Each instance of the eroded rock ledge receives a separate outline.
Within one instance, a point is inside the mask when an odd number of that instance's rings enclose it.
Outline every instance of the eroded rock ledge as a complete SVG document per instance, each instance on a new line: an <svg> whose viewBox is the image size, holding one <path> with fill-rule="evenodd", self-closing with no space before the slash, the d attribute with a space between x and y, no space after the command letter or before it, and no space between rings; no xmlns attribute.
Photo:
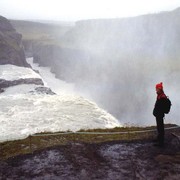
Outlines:
<svg viewBox="0 0 180 180"><path fill-rule="evenodd" d="M26 79L21 79L10 81L2 79L0 79L0 88L5 88L17 85L24 84L31 84L40 85L44 85L43 81L41 80L43 79L33 78L30 78Z"/></svg>

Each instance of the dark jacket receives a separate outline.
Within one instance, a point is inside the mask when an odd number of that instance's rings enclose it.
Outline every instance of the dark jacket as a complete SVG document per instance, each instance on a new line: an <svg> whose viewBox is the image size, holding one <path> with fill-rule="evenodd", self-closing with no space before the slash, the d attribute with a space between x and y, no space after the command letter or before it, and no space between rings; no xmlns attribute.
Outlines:
<svg viewBox="0 0 180 180"><path fill-rule="evenodd" d="M158 94L156 102L154 107L153 114L156 118L163 118L164 116L164 106L167 96L163 93L159 95Z"/></svg>

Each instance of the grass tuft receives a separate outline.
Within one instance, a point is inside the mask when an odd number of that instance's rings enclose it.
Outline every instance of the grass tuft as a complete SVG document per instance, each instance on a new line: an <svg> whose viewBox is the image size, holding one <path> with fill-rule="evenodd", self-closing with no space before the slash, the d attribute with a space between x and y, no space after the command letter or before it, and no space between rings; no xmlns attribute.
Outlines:
<svg viewBox="0 0 180 180"><path fill-rule="evenodd" d="M50 134L52 135L44 136L30 136L25 139L12 141L8 141L6 142L0 143L0 159L3 160L19 155L24 154L33 153L34 151L43 149L49 147L60 145L66 145L70 143L84 142L85 143L98 143L114 141L126 141L130 142L134 140L146 140L154 138L156 136L155 132L154 132L136 133L138 132L133 133L133 131L139 131L152 130L157 128L154 126L151 126L147 127L118 127L110 129L95 129L83 130L83 129L77 132L83 132L87 133L88 132L95 133L99 132L108 134L75 134L74 133L70 134L60 134L56 135L56 133L39 133L35 135L41 135ZM108 133L109 132L128 132L130 133L114 134L109 134ZM165 127L170 127L175 126L177 125L167 124L166 123ZM57 133L61 133L63 132L59 132Z"/></svg>

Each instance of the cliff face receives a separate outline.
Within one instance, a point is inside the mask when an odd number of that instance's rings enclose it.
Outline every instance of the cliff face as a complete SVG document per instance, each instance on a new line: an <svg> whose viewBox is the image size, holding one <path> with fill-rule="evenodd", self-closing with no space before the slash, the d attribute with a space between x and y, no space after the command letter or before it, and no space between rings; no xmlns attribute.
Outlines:
<svg viewBox="0 0 180 180"><path fill-rule="evenodd" d="M156 59L156 57L161 58L170 58L179 56L180 38L180 25L179 21L180 13L180 8L170 12L165 12L157 14L152 14L129 18L115 19L91 20L85 20L77 22L75 27L70 31L66 33L66 39L71 39L73 43L82 48L87 48L96 53L111 57L116 53L119 58L125 57L129 58L132 54L134 57L141 58L148 57Z"/></svg>
<svg viewBox="0 0 180 180"><path fill-rule="evenodd" d="M45 87L43 82L40 76L36 75L36 76L31 75L35 72L31 69L31 67L26 61L24 50L22 43L22 35L16 32L16 31L11 24L7 19L1 16L0 17L0 93L7 93L10 87L18 87L18 85L29 85L29 88L32 89L31 86L33 87L34 91L31 92L50 94L54 94L49 88ZM9 77L12 76L11 79L5 79ZM28 77L28 71L30 75L30 77ZM34 85L36 85L35 87L34 89ZM23 88L22 86L22 90L23 92ZM21 92L19 89L17 90ZM7 75L7 77L4 76ZM29 67L27 68L24 67Z"/></svg>
<svg viewBox="0 0 180 180"><path fill-rule="evenodd" d="M81 79L83 68L87 67L87 62L89 58L89 55L87 51L79 50L78 49L62 48L58 46L54 45L53 45L34 44L33 47L33 53L34 62L38 63L42 66L46 66L51 67L51 71L56 74L56 78L57 77L68 82L75 82Z"/></svg>
<svg viewBox="0 0 180 180"><path fill-rule="evenodd" d="M9 64L11 64L24 67L29 67L29 65L26 61L24 52L21 39L22 39L22 35L16 32L16 31L7 19L1 16L0 17L0 65Z"/></svg>

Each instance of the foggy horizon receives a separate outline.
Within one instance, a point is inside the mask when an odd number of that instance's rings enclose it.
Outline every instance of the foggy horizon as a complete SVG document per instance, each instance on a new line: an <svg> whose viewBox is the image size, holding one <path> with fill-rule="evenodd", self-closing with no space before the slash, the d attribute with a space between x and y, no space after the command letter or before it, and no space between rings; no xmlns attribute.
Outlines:
<svg viewBox="0 0 180 180"><path fill-rule="evenodd" d="M44 1L40 0L36 1L32 1L28 3L22 0L17 0L13 1L7 0L1 0L0 3L1 15L9 19L21 20L44 21L76 21L92 19L108 19L121 18L134 17L142 15L151 14L155 14L160 13L166 11L171 11L180 7L180 1L176 0L169 1L167 0L152 0L151 2L144 0L137 0L133 1L127 0L129 1L124 2L120 0L110 0L100 1L90 0L92 1L86 0L87 1L79 0L74 1L68 0L64 0L56 1L58 0Z"/></svg>

